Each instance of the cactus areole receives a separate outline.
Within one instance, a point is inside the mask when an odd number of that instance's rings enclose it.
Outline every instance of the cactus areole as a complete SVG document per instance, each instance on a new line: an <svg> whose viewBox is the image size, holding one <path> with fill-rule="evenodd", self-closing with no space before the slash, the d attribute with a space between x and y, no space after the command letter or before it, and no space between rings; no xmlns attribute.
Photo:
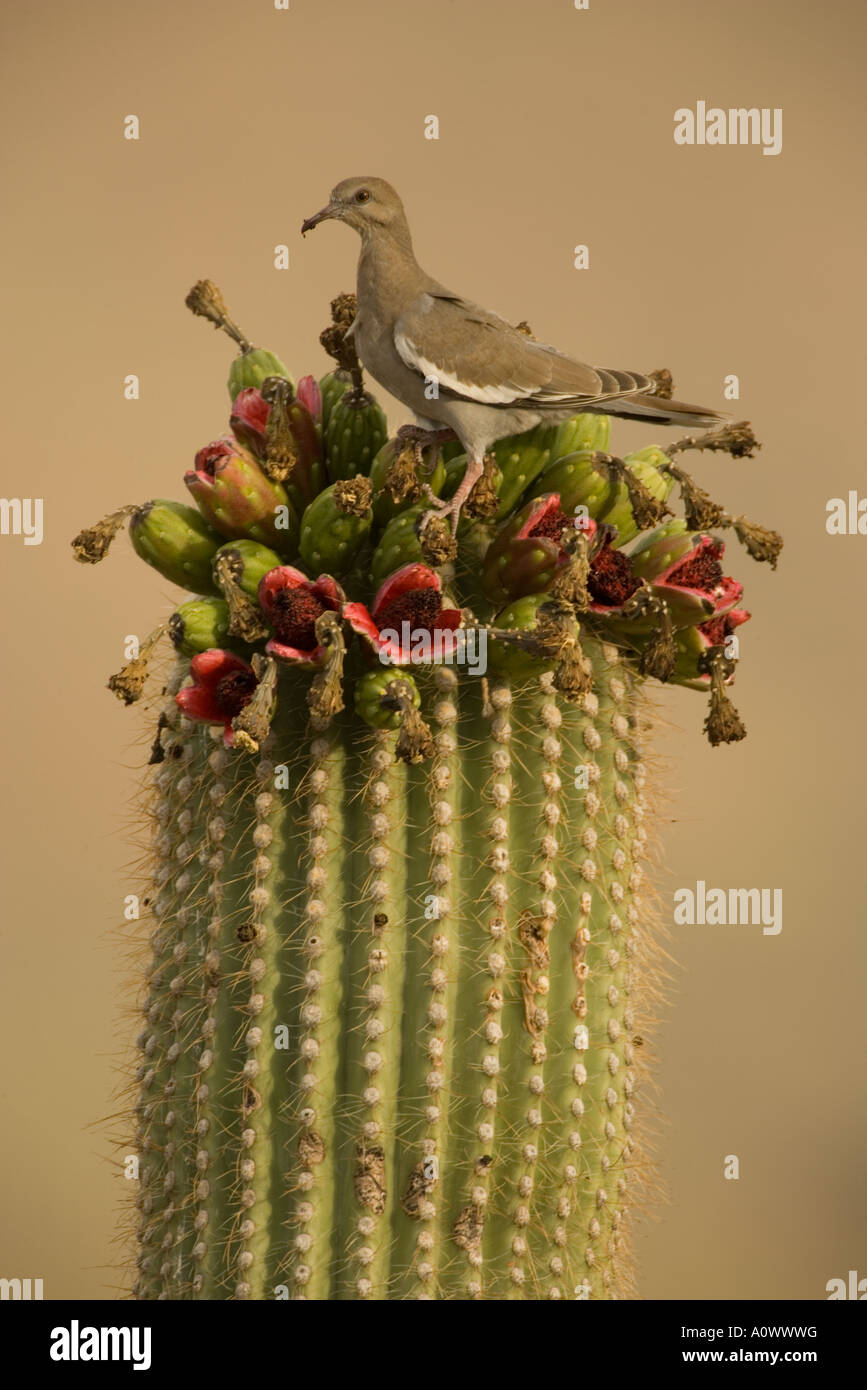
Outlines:
<svg viewBox="0 0 867 1390"><path fill-rule="evenodd" d="M184 476L193 502L133 501L74 538L76 559L97 562L126 522L138 555L189 593L108 685L127 704L143 696L151 654L165 635L176 649L169 675L148 701L157 725L147 777L153 849L148 951L131 1128L138 1157L136 1265L128 1282L137 1299L608 1299L633 1293L628 1234L643 1172L641 1065L648 1033L655 934L642 865L653 828L644 757L649 726L642 690L653 679L706 691L705 732L714 745L741 739L746 731L729 698L745 611L741 584L724 574L722 529L731 527L753 557L776 563L780 538L713 503L675 460L689 447L749 453L756 443L743 423L620 459L608 453L608 422L597 415L501 442L465 505L454 535L424 504L457 488L462 460L436 443L390 441L347 339L353 296L337 296L323 341L338 365L319 385L307 374L296 389L280 358L252 346L231 321L216 285L200 281L186 301L241 346L230 374L230 422ZM676 485L685 509L678 519L667 504Z"/></svg>

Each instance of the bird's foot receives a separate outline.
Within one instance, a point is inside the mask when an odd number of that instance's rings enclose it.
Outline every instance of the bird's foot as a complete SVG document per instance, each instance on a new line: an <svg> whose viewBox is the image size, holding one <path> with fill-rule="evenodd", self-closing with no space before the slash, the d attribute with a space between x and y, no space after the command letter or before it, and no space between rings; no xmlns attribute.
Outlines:
<svg viewBox="0 0 867 1390"><path fill-rule="evenodd" d="M440 521L447 519L450 523L452 535L456 535L462 509L474 486L483 473L484 467L483 461L468 460L463 478L454 494L448 499L433 498L430 488L425 489L431 500L431 506L421 519L420 532L424 531L430 519L435 517Z"/></svg>

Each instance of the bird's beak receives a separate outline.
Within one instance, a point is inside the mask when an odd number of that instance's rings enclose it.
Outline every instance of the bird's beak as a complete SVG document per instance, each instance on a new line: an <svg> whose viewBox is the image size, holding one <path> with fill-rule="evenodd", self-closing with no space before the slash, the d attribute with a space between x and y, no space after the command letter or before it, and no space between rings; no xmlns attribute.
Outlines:
<svg viewBox="0 0 867 1390"><path fill-rule="evenodd" d="M335 208L333 204L329 204L307 219L302 223L301 230L302 235L316 227L319 223L332 217L335 215Z"/></svg>

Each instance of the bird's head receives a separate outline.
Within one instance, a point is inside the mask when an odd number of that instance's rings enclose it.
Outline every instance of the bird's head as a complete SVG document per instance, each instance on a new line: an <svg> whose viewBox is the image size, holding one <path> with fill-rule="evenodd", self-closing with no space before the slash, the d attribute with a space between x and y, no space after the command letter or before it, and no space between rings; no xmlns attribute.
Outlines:
<svg viewBox="0 0 867 1390"><path fill-rule="evenodd" d="M325 220L339 220L347 223L363 236L374 228L403 228L406 224L404 209L399 197L389 183L378 177L355 177L343 180L333 189L328 204L303 222L301 230L304 234Z"/></svg>

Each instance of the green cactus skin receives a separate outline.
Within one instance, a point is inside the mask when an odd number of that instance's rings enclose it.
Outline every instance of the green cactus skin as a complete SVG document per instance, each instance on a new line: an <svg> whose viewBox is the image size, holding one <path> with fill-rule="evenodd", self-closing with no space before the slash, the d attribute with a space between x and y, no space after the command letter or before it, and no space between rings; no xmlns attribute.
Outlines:
<svg viewBox="0 0 867 1390"><path fill-rule="evenodd" d="M594 413L586 413L573 416L558 427L558 431L552 450L553 459L584 449L607 452L609 447L610 433L610 416Z"/></svg>
<svg viewBox="0 0 867 1390"><path fill-rule="evenodd" d="M601 469L593 462L593 451L584 449L566 455L549 463L543 470L529 490L529 497L537 497L556 491L561 497L561 506L566 513L575 514L577 507L582 506L587 507L587 513L595 518L611 504L613 489L612 485Z"/></svg>
<svg viewBox="0 0 867 1390"><path fill-rule="evenodd" d="M540 426L515 439L511 438L496 442L492 450L498 467L503 475L497 494L500 503L494 517L499 520L510 513L522 495L545 467L554 457L553 448L561 432L558 426Z"/></svg>
<svg viewBox="0 0 867 1390"><path fill-rule="evenodd" d="M355 683L353 701L355 712L369 727L383 729L396 729L400 727L400 717L398 712L383 708L380 702L390 683L399 677L405 688L409 690L415 708L420 708L421 694L413 678L405 673L389 666L381 667L363 674Z"/></svg>
<svg viewBox="0 0 867 1390"><path fill-rule="evenodd" d="M373 553L370 568L372 582L377 589L395 570L408 563L422 560L422 548L416 529L426 510L426 504L420 503L401 511L387 524Z"/></svg>
<svg viewBox="0 0 867 1390"><path fill-rule="evenodd" d="M301 675L283 671L276 724L258 756L235 758L207 727L188 721L169 698L160 737L164 758L153 771L154 917L139 1070L138 1144L141 1155L137 1299L561 1299L614 1297L630 1290L625 1234L639 1165L631 1134L638 1018L650 915L640 895L646 828L635 677L614 646L585 640L595 682L579 706L560 701L548 673L513 688L506 676L480 680L446 667L416 677L436 750L432 760L414 767L394 760L395 732L370 729L349 709L327 721L308 719ZM181 660L168 684L171 695L189 670Z"/></svg>
<svg viewBox="0 0 867 1390"><path fill-rule="evenodd" d="M517 439L506 439L495 444L493 451L498 466L502 473L502 482L498 490L499 505L496 514L498 520L509 514L523 493L528 489L541 472L562 457L581 449L603 449L607 447L609 428L609 417L584 414L573 417L559 426L539 426Z"/></svg>
<svg viewBox="0 0 867 1390"><path fill-rule="evenodd" d="M319 381L322 398L321 427L324 435L334 405L342 398L346 391L352 384L352 376L346 369L338 368L325 374Z"/></svg>
<svg viewBox="0 0 867 1390"><path fill-rule="evenodd" d="M553 669L553 663L541 663L538 659L510 643L494 638L490 644L490 660L495 669L514 679L527 680L540 670ZM498 629L532 632L538 624L538 610L548 599L548 594L523 595L506 606L496 615L493 626Z"/></svg>
<svg viewBox="0 0 867 1390"><path fill-rule="evenodd" d="M211 578L211 563L222 539L208 525L196 509L170 499L155 499L135 509L129 524L129 534L136 553L168 580L195 593L219 596L219 591Z"/></svg>
<svg viewBox="0 0 867 1390"><path fill-rule="evenodd" d="M462 453L447 460L445 466L445 478L440 491L438 495L446 499L454 495L463 478L467 463L467 454ZM494 460L491 481L494 492L498 497L503 484L503 474L498 464Z"/></svg>
<svg viewBox="0 0 867 1390"><path fill-rule="evenodd" d="M335 501L334 483L322 492L306 509L302 517L299 550L301 559L314 576L325 573L343 576L349 571L370 530L372 522L372 511L368 510L365 516L342 512Z"/></svg>
<svg viewBox="0 0 867 1390"><path fill-rule="evenodd" d="M331 404L323 433L327 469L331 482L354 477L358 473L369 474L373 460L387 439L388 431L386 416L377 402L365 391L359 400L352 390L347 390L339 400Z"/></svg>
<svg viewBox="0 0 867 1390"><path fill-rule="evenodd" d="M179 607L169 620L169 631L172 642L181 654L189 657L212 648L237 648L238 643L229 636L229 606L224 599L211 598L191 599Z"/></svg>
<svg viewBox="0 0 867 1390"><path fill-rule="evenodd" d="M240 354L232 362L227 383L230 399L232 403L241 390L249 388L260 388L264 380L270 376L279 376L291 381L289 370L276 355L265 349L252 348Z"/></svg>
<svg viewBox="0 0 867 1390"><path fill-rule="evenodd" d="M240 562L240 570L237 582L244 593L255 603L258 599L259 585L262 579L271 569L281 566L284 562L276 552L256 541L244 539L227 542L220 547L215 556L215 562L220 555L228 555Z"/></svg>
<svg viewBox="0 0 867 1390"><path fill-rule="evenodd" d="M674 486L674 479L668 474L661 472L657 464L667 459L660 448L653 446L625 456L624 460L633 474L647 489L657 501L667 501ZM611 499L606 508L598 514L598 520L602 523L615 525L617 529L617 546L629 544L640 532L635 520L626 484L621 480L612 485Z"/></svg>

